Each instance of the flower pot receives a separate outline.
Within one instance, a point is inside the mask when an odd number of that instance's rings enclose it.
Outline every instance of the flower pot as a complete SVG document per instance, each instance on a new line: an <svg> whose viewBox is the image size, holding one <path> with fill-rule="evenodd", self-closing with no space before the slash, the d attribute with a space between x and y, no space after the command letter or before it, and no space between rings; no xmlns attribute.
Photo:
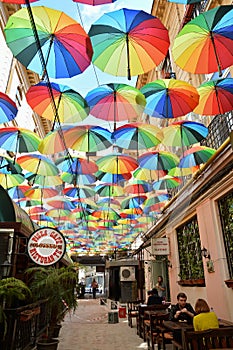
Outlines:
<svg viewBox="0 0 233 350"><path fill-rule="evenodd" d="M53 339L53 338L51 339L42 339L38 340L36 346L37 344L37 350L57 350L58 345L59 341L58 339Z"/></svg>
<svg viewBox="0 0 233 350"><path fill-rule="evenodd" d="M53 331L52 337L54 338L58 338L60 330L62 326L63 325L58 324L54 326Z"/></svg>

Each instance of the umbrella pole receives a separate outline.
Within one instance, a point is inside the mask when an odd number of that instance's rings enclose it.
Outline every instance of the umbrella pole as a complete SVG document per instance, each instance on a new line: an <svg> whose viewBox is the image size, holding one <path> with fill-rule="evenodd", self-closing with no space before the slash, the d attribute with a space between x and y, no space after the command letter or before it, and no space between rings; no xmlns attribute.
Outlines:
<svg viewBox="0 0 233 350"><path fill-rule="evenodd" d="M128 80L131 80L130 63L130 59L129 50L129 42L128 33L126 33L126 40L127 56L127 68Z"/></svg>
<svg viewBox="0 0 233 350"><path fill-rule="evenodd" d="M219 60L217 52L216 47L214 40L214 38L212 33L210 30L210 35L211 41L213 45L215 55L218 67L219 77L223 76L222 75L221 65Z"/></svg>
<svg viewBox="0 0 233 350"><path fill-rule="evenodd" d="M114 133L116 130L116 93L115 89L113 94L114 100L114 107L113 105L114 111L114 117L113 115L114 119Z"/></svg>

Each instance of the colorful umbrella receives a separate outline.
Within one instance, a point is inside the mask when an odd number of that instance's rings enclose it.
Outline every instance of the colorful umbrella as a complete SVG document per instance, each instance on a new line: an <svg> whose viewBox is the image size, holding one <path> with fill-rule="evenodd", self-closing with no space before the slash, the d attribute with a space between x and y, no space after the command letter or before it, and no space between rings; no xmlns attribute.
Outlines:
<svg viewBox="0 0 233 350"><path fill-rule="evenodd" d="M153 125L142 123L134 123L132 124L126 124L116 129L112 134L112 138L117 146L122 148L134 150L145 149L151 148L157 146L161 142L162 136L161 130L157 127Z"/></svg>
<svg viewBox="0 0 233 350"><path fill-rule="evenodd" d="M75 205L69 200L61 198L59 199L50 200L46 202L48 205L58 209L67 210L75 209Z"/></svg>
<svg viewBox="0 0 233 350"><path fill-rule="evenodd" d="M17 162L21 165L22 168L32 173L36 174L49 176L53 176L58 174L58 169L52 161L45 157L41 155L37 154L29 154L31 155L27 155L21 156L17 158Z"/></svg>
<svg viewBox="0 0 233 350"><path fill-rule="evenodd" d="M169 46L169 39L167 30L159 19L143 11L123 8L119 10L105 14L96 21L91 27L89 33L94 50L93 59L93 63L104 72L118 76L128 76L128 80L133 76L147 72L156 67L166 56Z"/></svg>
<svg viewBox="0 0 233 350"><path fill-rule="evenodd" d="M124 196L124 191L123 187L120 186L116 184L109 183L105 183L103 184L97 185L95 188L95 192L100 195L98 196L105 197L115 197Z"/></svg>
<svg viewBox="0 0 233 350"><path fill-rule="evenodd" d="M17 153L33 152L38 150L38 146L41 140L37 134L30 130L22 128L12 127L8 127L4 128L0 128L0 148Z"/></svg>
<svg viewBox="0 0 233 350"><path fill-rule="evenodd" d="M22 170L22 169L19 164L18 164L13 160L12 159L2 155L0 155L0 173L7 174L21 174Z"/></svg>
<svg viewBox="0 0 233 350"><path fill-rule="evenodd" d="M140 206L140 205L144 203L147 198L147 196L143 195L139 195L137 196L131 196L126 198L121 201L121 208L124 209L136 208Z"/></svg>
<svg viewBox="0 0 233 350"><path fill-rule="evenodd" d="M186 82L181 80L171 79L160 79L149 83L144 86L139 90L145 95L147 103L145 109L145 113L146 113L153 117L162 118L176 118L185 115L193 110L197 105L199 100L199 96L197 90L193 86Z"/></svg>
<svg viewBox="0 0 233 350"><path fill-rule="evenodd" d="M176 177L173 177L168 175L158 181L155 181L153 184L153 189L156 190L165 190L178 187L182 182L180 178Z"/></svg>
<svg viewBox="0 0 233 350"><path fill-rule="evenodd" d="M25 192L25 197L27 197L31 199L39 199L37 200L44 198L42 199L47 199L58 195L60 193L56 190L51 188L41 188L35 187L37 188L31 188Z"/></svg>
<svg viewBox="0 0 233 350"><path fill-rule="evenodd" d="M27 8L23 8L10 16L4 30L7 44L16 58L27 68L39 74L43 74L45 66L41 64L39 46L41 47L48 76L52 78L69 78L77 75L83 72L90 64L92 56L92 48L90 40L83 28L75 20L68 16L63 12L42 6L31 7L31 9L37 32L38 40L35 40L34 33L32 28L28 10Z"/></svg>
<svg viewBox="0 0 233 350"><path fill-rule="evenodd" d="M0 1L4 3L17 4L26 4L26 0L0 0ZM31 2L35 2L39 0L29 0L30 4Z"/></svg>
<svg viewBox="0 0 233 350"><path fill-rule="evenodd" d="M162 194L160 195L156 195L149 198L145 200L144 205L145 207L149 207L153 206L157 204L161 204L161 202L167 201L169 197L168 196L167 194Z"/></svg>
<svg viewBox="0 0 233 350"><path fill-rule="evenodd" d="M52 209L48 210L45 214L49 217L61 219L61 218L66 217L70 214L71 211L67 209Z"/></svg>
<svg viewBox="0 0 233 350"><path fill-rule="evenodd" d="M32 187L25 185L18 185L20 186L10 187L12 188L8 189L8 193L11 198L14 199L18 200L25 197L25 192L29 190Z"/></svg>
<svg viewBox="0 0 233 350"><path fill-rule="evenodd" d="M173 57L177 65L186 71L199 74L205 74L219 71L219 75L222 76L222 70L232 65L233 63L233 39L232 35L233 15L233 5L223 5L202 13L193 19L184 26L175 39L172 51Z"/></svg>
<svg viewBox="0 0 233 350"><path fill-rule="evenodd" d="M199 3L203 0L166 0L169 2L175 3L188 5L191 4Z"/></svg>
<svg viewBox="0 0 233 350"><path fill-rule="evenodd" d="M196 166L188 168L182 168L176 167L169 170L168 175L170 176L179 177L188 176L194 173L199 169L199 165Z"/></svg>
<svg viewBox="0 0 233 350"><path fill-rule="evenodd" d="M25 180L23 176L19 174L6 174L0 173L0 182L1 186L5 188L6 189L17 186L20 184L22 184L24 181Z"/></svg>
<svg viewBox="0 0 233 350"><path fill-rule="evenodd" d="M227 78L223 79L213 80L203 83L197 89L200 96L200 100L198 106L194 110L195 113L203 115L212 115L223 114L229 111L233 110L233 78Z"/></svg>
<svg viewBox="0 0 233 350"><path fill-rule="evenodd" d="M98 180L102 182L109 183L116 183L129 180L132 176L130 173L122 174L116 174L106 173L101 171L97 171L95 175L96 175L97 179Z"/></svg>
<svg viewBox="0 0 233 350"><path fill-rule="evenodd" d="M57 121L54 115L54 106L52 102L52 99L55 105L58 116L61 123L71 124L79 122L85 119L89 113L89 109L87 104L84 98L78 93L67 86L62 85L55 83L50 83L50 87L47 82L40 82L35 85L30 87L26 94L26 98L28 103L35 112L42 117L52 121Z"/></svg>
<svg viewBox="0 0 233 350"><path fill-rule="evenodd" d="M149 181L151 182L156 180L160 178L161 177L165 176L167 173L167 171L161 170L152 170L144 168L138 167L133 173L133 177L139 180Z"/></svg>
<svg viewBox="0 0 233 350"><path fill-rule="evenodd" d="M168 170L177 166L179 162L179 158L174 154L169 152L161 151L151 151L153 152L148 152L143 154L139 156L138 161L141 167L144 168L154 170L152 169L161 170Z"/></svg>
<svg viewBox="0 0 233 350"><path fill-rule="evenodd" d="M55 163L62 172L67 172L71 174L91 174L95 173L98 169L98 166L92 161L82 158L73 156L72 158L68 156L63 157L59 158L55 161Z"/></svg>
<svg viewBox="0 0 233 350"><path fill-rule="evenodd" d="M30 185L34 185L35 184L39 185L43 187L48 187L59 186L63 184L63 183L62 179L58 176L46 176L34 174L28 173L25 176L26 179Z"/></svg>
<svg viewBox="0 0 233 350"><path fill-rule="evenodd" d="M93 216L100 218L104 220L117 220L121 217L120 216L114 209L111 208L101 207L92 213Z"/></svg>
<svg viewBox="0 0 233 350"><path fill-rule="evenodd" d="M135 180L126 185L124 189L127 194L139 194L148 192L152 191L152 186L148 182L141 180Z"/></svg>
<svg viewBox="0 0 233 350"><path fill-rule="evenodd" d="M217 150L208 147L202 146L195 146L185 152L183 157L180 160L179 167L182 168L187 168L194 167L194 166L206 163L214 154L216 151Z"/></svg>
<svg viewBox="0 0 233 350"><path fill-rule="evenodd" d="M125 174L129 173L134 170L138 167L138 163L137 162L134 158L124 154L116 153L110 155L104 156L98 159L97 159L96 163L101 171L110 173L115 174Z"/></svg>
<svg viewBox="0 0 233 350"><path fill-rule="evenodd" d="M67 196L70 197L86 198L95 196L95 190L89 187L85 186L78 186L76 187L68 187L63 190L62 193Z"/></svg>
<svg viewBox="0 0 233 350"><path fill-rule="evenodd" d="M119 209L121 205L119 201L114 198L111 198L107 197L105 198L100 198L97 202L97 204L102 206L103 207L111 207L113 209Z"/></svg>
<svg viewBox="0 0 233 350"><path fill-rule="evenodd" d="M96 181L96 177L94 175L88 174L72 174L65 172L64 171L61 175L61 179L65 182L70 183L68 184L73 184L74 186L79 185L87 185L92 184Z"/></svg>
<svg viewBox="0 0 233 350"><path fill-rule="evenodd" d="M113 83L111 84L102 85L90 91L86 96L86 100L90 108L90 114L97 118L105 120L114 122L114 131L116 128L116 122L128 120L133 120L137 119L139 115L141 115L144 109L146 102L144 95L137 89L129 85Z"/></svg>
<svg viewBox="0 0 233 350"><path fill-rule="evenodd" d="M16 117L18 110L16 105L14 101L5 94L1 92L0 93L0 124L5 123L6 123L12 120Z"/></svg>
<svg viewBox="0 0 233 350"><path fill-rule="evenodd" d="M78 3L90 5L94 6L99 5L111 3L113 3L118 0L73 0L74 2L78 2Z"/></svg>
<svg viewBox="0 0 233 350"><path fill-rule="evenodd" d="M171 124L167 127L163 128L162 133L163 131L163 138L162 142L163 144L168 146L179 147L188 146L199 142L205 138L208 134L208 128L204 125L200 123L189 121L183 120L185 121L181 121L175 122Z"/></svg>

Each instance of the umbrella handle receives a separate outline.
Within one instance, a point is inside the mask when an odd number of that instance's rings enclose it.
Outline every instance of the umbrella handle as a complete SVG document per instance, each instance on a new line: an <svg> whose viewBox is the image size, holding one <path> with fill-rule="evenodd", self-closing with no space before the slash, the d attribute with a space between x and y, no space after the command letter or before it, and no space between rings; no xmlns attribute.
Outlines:
<svg viewBox="0 0 233 350"><path fill-rule="evenodd" d="M218 67L219 78L220 77L222 77L221 63L220 63L217 52L216 47L214 40L214 37L212 32L210 32L210 35L211 41L213 45L215 55Z"/></svg>
<svg viewBox="0 0 233 350"><path fill-rule="evenodd" d="M127 56L127 72L128 80L131 80L130 63L130 59L129 50L129 40L128 33L126 33L126 40Z"/></svg>

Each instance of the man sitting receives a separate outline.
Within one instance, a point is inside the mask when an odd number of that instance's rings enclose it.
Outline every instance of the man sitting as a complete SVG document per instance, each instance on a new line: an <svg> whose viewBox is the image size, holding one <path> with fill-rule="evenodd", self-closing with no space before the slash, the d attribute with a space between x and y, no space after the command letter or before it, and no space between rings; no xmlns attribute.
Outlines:
<svg viewBox="0 0 233 350"><path fill-rule="evenodd" d="M147 305L151 305L162 304L163 298L158 296L158 292L156 288L153 288L151 292L152 292L152 295L149 296L147 301Z"/></svg>
<svg viewBox="0 0 233 350"><path fill-rule="evenodd" d="M179 302L175 305L171 307L170 316L169 315L169 320L174 321L186 322L190 324L192 324L194 315L195 315L195 312L191 304L187 303L187 298L186 294L181 292L177 296L177 300Z"/></svg>

